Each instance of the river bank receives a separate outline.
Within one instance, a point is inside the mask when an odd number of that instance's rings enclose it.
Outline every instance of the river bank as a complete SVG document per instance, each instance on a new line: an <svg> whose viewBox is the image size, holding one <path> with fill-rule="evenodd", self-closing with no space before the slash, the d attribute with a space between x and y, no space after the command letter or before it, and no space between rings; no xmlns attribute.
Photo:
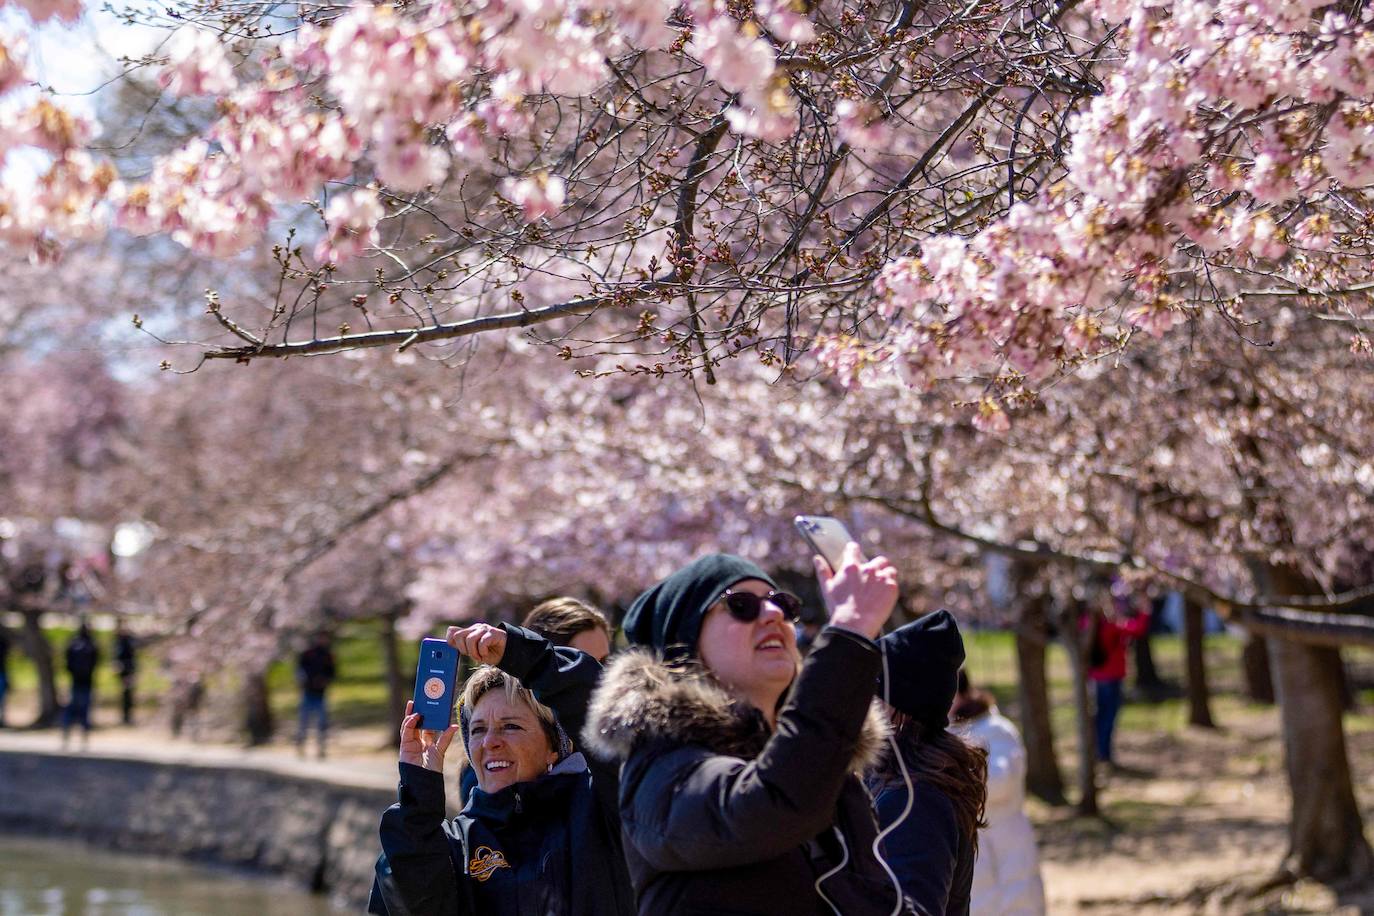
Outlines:
<svg viewBox="0 0 1374 916"><path fill-rule="evenodd" d="M5 833L74 839L112 850L176 857L284 877L301 888L319 892L356 910L365 902L378 849L376 835L379 813L394 800L394 769L381 762L294 760L279 753L247 759L240 748L145 743L140 747L108 742L100 734L87 752L64 752L53 733L0 733L0 822Z"/></svg>

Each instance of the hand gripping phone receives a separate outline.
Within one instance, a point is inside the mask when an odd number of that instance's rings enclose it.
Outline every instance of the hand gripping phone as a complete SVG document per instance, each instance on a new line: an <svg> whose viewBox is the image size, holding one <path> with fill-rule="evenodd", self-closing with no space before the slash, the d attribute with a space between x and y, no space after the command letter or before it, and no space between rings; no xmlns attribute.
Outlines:
<svg viewBox="0 0 1374 916"><path fill-rule="evenodd" d="M428 638L422 640L414 690L413 711L422 715L421 729L441 732L452 724L452 712L455 700L457 670L459 657L456 649L443 640Z"/></svg>
<svg viewBox="0 0 1374 916"><path fill-rule="evenodd" d="M801 536L807 541L814 551L826 560L833 571L840 567L845 546L854 539L845 526L838 520L832 517L799 515L795 517L794 524Z"/></svg>

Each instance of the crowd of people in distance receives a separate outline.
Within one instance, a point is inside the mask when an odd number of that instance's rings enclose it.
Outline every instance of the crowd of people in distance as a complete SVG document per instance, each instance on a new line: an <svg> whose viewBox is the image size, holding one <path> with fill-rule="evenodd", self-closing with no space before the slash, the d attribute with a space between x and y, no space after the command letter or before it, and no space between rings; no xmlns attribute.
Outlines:
<svg viewBox="0 0 1374 916"><path fill-rule="evenodd" d="M963 674L964 646L953 616L941 609L883 635L898 596L897 571L883 556L866 561L851 543L835 569L817 557L817 575L829 618L801 655L796 634L801 602L748 560L720 553L699 558L646 590L632 603L621 625L629 647L613 654L612 628L599 611L573 599L555 599L534 609L524 624L450 626L446 640L478 666L461 687L456 724L443 731L426 731L409 706L400 733L398 802L385 811L370 913L517 916L828 914L1035 914L1045 912L1033 834L1022 809L1025 756L1014 727ZM462 813L447 818L443 764L456 739L465 765Z"/></svg>

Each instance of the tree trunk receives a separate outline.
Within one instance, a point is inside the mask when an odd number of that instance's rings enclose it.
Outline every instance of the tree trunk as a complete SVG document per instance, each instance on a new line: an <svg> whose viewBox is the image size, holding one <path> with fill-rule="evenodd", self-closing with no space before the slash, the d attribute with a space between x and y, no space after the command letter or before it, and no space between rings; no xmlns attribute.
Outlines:
<svg viewBox="0 0 1374 916"><path fill-rule="evenodd" d="M1275 692L1271 673L1267 640L1263 637L1250 632L1247 636L1242 652L1242 665L1247 695L1253 702L1271 704L1275 703Z"/></svg>
<svg viewBox="0 0 1374 916"><path fill-rule="evenodd" d="M1169 693L1170 687L1161 677L1153 658L1150 633L1148 631L1144 636L1134 641L1132 645L1136 672L1135 685L1138 694L1151 702L1158 702Z"/></svg>
<svg viewBox="0 0 1374 916"><path fill-rule="evenodd" d="M1046 651L1048 638L1047 611L1048 597L1033 596L1024 602L1015 635L1018 669L1018 693L1022 735L1027 755L1026 790L1050 804L1061 805L1066 803L1063 782L1054 747L1046 665Z"/></svg>
<svg viewBox="0 0 1374 916"><path fill-rule="evenodd" d="M244 727L249 747L264 745L271 740L274 730L273 715L270 706L265 672L257 672L246 675L242 690L244 714Z"/></svg>
<svg viewBox="0 0 1374 916"><path fill-rule="evenodd" d="M56 686L55 663L52 648L41 628L41 611L25 609L21 611L23 619L23 643L25 652L33 662L38 680L40 707L39 714L32 724L31 728L47 728L56 724L60 709Z"/></svg>
<svg viewBox="0 0 1374 916"><path fill-rule="evenodd" d="M1344 712L1355 712L1358 708L1358 695L1349 671L1342 658L1339 670L1340 675L1339 686L1340 684L1341 707Z"/></svg>
<svg viewBox="0 0 1374 916"><path fill-rule="evenodd" d="M1204 630L1204 609L1193 600L1185 598L1183 615L1187 677L1187 691L1190 725L1207 728L1216 728L1210 710L1210 698L1206 672Z"/></svg>
<svg viewBox="0 0 1374 916"><path fill-rule="evenodd" d="M1269 649L1281 713L1286 770L1293 797L1289 830L1290 844L1284 867L1291 875L1329 882L1346 880L1359 881L1374 877L1374 854L1364 836L1361 816L1354 794L1342 722L1341 687L1342 669L1338 650L1271 638Z"/></svg>
<svg viewBox="0 0 1374 916"><path fill-rule="evenodd" d="M1067 603L1060 615L1060 634L1068 655L1072 672L1078 743L1078 779L1079 801L1075 809L1081 816L1095 816L1099 814L1095 776L1096 762L1096 736L1092 705L1089 695L1086 661L1081 633L1078 624L1078 606Z"/></svg>
<svg viewBox="0 0 1374 916"><path fill-rule="evenodd" d="M400 728L406 702L408 698L406 678L402 672L396 630L397 613L388 613L383 615L381 622L381 634L385 675L387 685L389 738L391 746L399 746Z"/></svg>

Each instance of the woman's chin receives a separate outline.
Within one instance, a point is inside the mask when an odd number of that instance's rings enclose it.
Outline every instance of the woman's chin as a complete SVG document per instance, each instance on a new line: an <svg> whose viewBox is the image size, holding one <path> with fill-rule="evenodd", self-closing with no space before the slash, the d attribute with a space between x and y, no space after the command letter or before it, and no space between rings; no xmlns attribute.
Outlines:
<svg viewBox="0 0 1374 916"><path fill-rule="evenodd" d="M517 782L514 766L506 770L480 775L478 779L478 784L482 791L488 794L493 794Z"/></svg>
<svg viewBox="0 0 1374 916"><path fill-rule="evenodd" d="M757 654L754 666L756 673L771 680L780 680L788 683L796 673L798 661L794 655L783 650L768 650Z"/></svg>

